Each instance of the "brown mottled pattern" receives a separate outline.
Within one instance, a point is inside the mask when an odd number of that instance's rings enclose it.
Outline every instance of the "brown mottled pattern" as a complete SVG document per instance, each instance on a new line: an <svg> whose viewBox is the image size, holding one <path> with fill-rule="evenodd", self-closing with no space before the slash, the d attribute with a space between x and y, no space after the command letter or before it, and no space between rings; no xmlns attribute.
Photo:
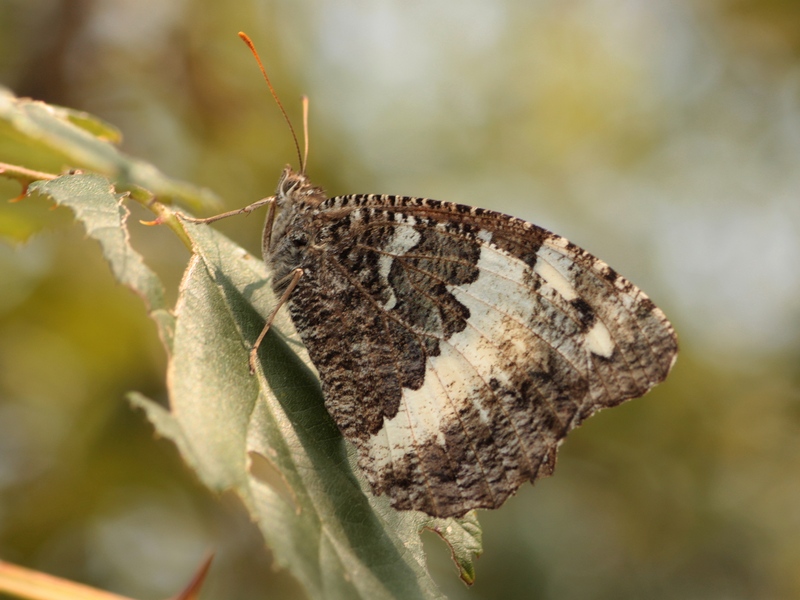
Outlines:
<svg viewBox="0 0 800 600"><path fill-rule="evenodd" d="M282 211L274 223L266 259L275 271L276 291L282 291L295 267L304 271L288 302L293 320L321 377L326 406L347 439L357 445L360 465L377 494L387 493L397 508L422 510L434 516L458 516L475 507L496 508L523 483L552 473L558 444L565 435L593 412L643 394L667 376L678 349L672 325L646 295L599 260L560 237L527 222L487 210L426 199L372 195L326 198L302 176L287 170L279 183L277 202ZM431 389L442 413L431 416L439 428L432 432L415 423L408 398Z"/></svg>

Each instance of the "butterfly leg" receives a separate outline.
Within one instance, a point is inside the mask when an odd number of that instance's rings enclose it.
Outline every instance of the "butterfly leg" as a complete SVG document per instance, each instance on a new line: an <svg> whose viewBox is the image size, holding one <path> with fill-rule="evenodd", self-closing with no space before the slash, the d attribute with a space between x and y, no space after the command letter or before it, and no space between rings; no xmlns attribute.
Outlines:
<svg viewBox="0 0 800 600"><path fill-rule="evenodd" d="M181 213L176 213L179 218L185 221L193 223L207 224L215 222L222 219L240 214L248 214L261 207L275 202L275 196L269 196L245 207L205 218L200 218L190 217Z"/></svg>
<svg viewBox="0 0 800 600"><path fill-rule="evenodd" d="M288 275L291 279L286 289L280 298L267 320L264 327L253 346L250 352L249 359L250 374L255 373L255 369L258 358L258 350L263 340L270 328L279 310L288 300L292 292L297 285L304 271L300 268L296 268Z"/></svg>

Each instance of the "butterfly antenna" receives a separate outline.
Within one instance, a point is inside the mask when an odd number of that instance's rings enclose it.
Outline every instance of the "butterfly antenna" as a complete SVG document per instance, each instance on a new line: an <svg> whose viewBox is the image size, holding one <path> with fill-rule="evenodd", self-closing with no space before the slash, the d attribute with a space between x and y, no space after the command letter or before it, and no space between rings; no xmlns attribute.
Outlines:
<svg viewBox="0 0 800 600"><path fill-rule="evenodd" d="M302 174L305 170L305 161L300 149L297 136L290 120L278 96L273 87L253 42L245 32L239 32L238 35L247 45L254 56L271 93L283 116L290 130L300 163L300 171Z"/></svg>
<svg viewBox="0 0 800 600"><path fill-rule="evenodd" d="M308 125L309 105L309 99L306 95L302 96L303 118L304 146L304 153L303 160L301 164L301 172L305 174L305 167L306 169L309 150L309 129Z"/></svg>

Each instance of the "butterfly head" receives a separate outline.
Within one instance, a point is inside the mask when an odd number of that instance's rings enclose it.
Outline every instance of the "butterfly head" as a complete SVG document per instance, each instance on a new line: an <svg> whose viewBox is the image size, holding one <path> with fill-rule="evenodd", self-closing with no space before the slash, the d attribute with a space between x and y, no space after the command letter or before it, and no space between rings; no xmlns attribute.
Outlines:
<svg viewBox="0 0 800 600"><path fill-rule="evenodd" d="M302 244L296 243L304 237L303 226L298 224L298 220L303 220L327 198L323 189L313 185L304 173L295 171L289 166L285 166L277 186L274 209L268 213L262 243L262 249L265 256L271 257L277 253L295 255L301 248ZM291 252L287 250L290 246Z"/></svg>
<svg viewBox="0 0 800 600"><path fill-rule="evenodd" d="M276 203L279 208L286 208L296 205L310 205L315 207L326 199L326 195L323 189L312 184L304 173L300 172L295 172L291 167L286 166L283 171L278 183L276 194Z"/></svg>

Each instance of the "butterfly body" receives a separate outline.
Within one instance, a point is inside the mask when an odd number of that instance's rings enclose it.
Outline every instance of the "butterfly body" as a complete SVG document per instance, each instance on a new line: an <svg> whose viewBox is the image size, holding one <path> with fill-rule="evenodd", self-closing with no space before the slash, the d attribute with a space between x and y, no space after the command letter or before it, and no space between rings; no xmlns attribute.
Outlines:
<svg viewBox="0 0 800 600"><path fill-rule="evenodd" d="M552 473L557 447L568 432L597 410L640 396L666 377L678 351L674 331L662 312L641 291L601 261L558 236L528 222L488 210L427 199L384 195L353 195L328 198L303 175L286 168L276 194L277 215L271 211L265 230L264 257L273 270L275 291L282 295L292 280L288 303L292 318L320 375L326 407L345 437L357 447L359 464L376 494L388 494L395 508L420 510L437 517L460 516L474 508L497 508L524 483Z"/></svg>

